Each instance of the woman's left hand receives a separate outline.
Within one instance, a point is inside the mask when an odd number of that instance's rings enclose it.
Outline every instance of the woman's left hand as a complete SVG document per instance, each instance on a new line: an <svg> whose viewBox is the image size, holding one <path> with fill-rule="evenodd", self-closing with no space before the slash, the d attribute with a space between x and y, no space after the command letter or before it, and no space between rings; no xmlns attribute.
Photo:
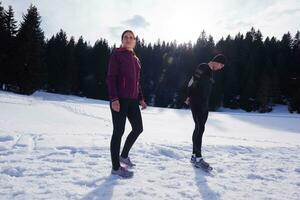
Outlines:
<svg viewBox="0 0 300 200"><path fill-rule="evenodd" d="M141 100L140 103L141 107L142 105L142 110L146 109L147 107L147 105L145 101L143 100Z"/></svg>

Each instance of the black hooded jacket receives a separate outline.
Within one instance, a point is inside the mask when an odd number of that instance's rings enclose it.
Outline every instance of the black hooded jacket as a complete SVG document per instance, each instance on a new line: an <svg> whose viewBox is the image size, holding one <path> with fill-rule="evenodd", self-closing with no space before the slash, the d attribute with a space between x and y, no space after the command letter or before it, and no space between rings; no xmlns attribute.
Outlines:
<svg viewBox="0 0 300 200"><path fill-rule="evenodd" d="M205 111L208 110L209 100L210 95L214 81L213 76L213 72L207 63L203 63L198 65L189 83L188 88L188 97L190 97L190 101L191 107L195 107Z"/></svg>

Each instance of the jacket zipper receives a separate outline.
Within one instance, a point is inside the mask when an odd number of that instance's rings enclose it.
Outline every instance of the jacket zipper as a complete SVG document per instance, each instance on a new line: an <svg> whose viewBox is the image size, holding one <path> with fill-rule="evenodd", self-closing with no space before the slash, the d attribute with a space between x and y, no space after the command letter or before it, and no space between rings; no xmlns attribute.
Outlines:
<svg viewBox="0 0 300 200"><path fill-rule="evenodd" d="M136 78L136 73L135 64L133 58L134 60L133 54L132 56L132 60L134 75L134 86L132 96L133 98L136 91L136 87L137 83Z"/></svg>

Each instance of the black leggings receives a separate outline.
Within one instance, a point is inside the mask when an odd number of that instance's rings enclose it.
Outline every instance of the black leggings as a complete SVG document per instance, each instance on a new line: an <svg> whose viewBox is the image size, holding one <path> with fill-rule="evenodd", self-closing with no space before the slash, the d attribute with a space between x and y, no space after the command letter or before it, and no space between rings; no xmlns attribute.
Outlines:
<svg viewBox="0 0 300 200"><path fill-rule="evenodd" d="M207 120L208 116L208 111L203 111L203 110L196 107L193 107L191 108L193 117L195 123L195 127L192 138L193 142L193 154L195 154L197 158L198 157L202 157L201 149L202 147L202 139L205 128L205 124Z"/></svg>
<svg viewBox="0 0 300 200"><path fill-rule="evenodd" d="M110 106L112 115L113 127L113 133L110 146L111 154L112 166L114 170L118 170L120 166L119 158L121 141L125 128L126 120L126 116L131 124L132 130L128 136L124 145L121 155L123 158L127 158L130 150L133 145L140 134L143 130L143 126L141 114L138 100L132 99L120 99L120 112L115 112L117 111L112 110L111 103Z"/></svg>

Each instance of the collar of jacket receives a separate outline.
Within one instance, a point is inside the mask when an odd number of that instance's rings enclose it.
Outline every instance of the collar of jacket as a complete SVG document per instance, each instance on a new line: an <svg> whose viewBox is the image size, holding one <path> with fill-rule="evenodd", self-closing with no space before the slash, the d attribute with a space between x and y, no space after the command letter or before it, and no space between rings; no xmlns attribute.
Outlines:
<svg viewBox="0 0 300 200"><path fill-rule="evenodd" d="M123 47L119 47L121 48L117 48L116 51L121 52L128 52L134 54L132 55L136 55L134 51L131 51Z"/></svg>

